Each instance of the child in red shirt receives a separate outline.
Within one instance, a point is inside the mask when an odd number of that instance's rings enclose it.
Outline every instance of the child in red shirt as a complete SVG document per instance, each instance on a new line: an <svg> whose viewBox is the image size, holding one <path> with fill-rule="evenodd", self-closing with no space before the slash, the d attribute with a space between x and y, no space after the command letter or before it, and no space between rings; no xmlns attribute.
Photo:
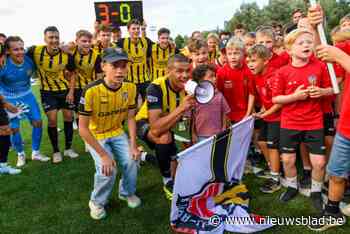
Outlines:
<svg viewBox="0 0 350 234"><path fill-rule="evenodd" d="M223 94L230 107L231 111L228 115L229 120L233 123L236 123L240 121L244 118L250 115L252 111L252 107L248 110L248 100L249 96L248 87L252 75L247 66L243 63L242 59L244 55L244 43L238 38L233 38L227 43L226 48L227 64L224 65L224 67L218 69L217 74L217 87L219 91Z"/></svg>
<svg viewBox="0 0 350 234"><path fill-rule="evenodd" d="M307 145L310 153L310 158L313 169L312 174L311 197L313 204L316 209L321 210L323 205L321 193L325 170L326 161L325 154L323 123L323 114L321 104L321 97L333 94L327 69L325 65L316 59L310 59L313 53L314 42L313 33L305 29L296 29L288 34L285 40L286 47L292 59L291 63L277 71L272 86L273 102L277 104L282 104L281 119L280 143L284 170L288 186L287 191L281 195L280 200L286 202L290 200L296 196L298 192L297 173L295 164L297 147L302 141Z"/></svg>
<svg viewBox="0 0 350 234"><path fill-rule="evenodd" d="M279 140L280 138L280 114L281 104L272 104L272 95L271 90L272 78L273 78L275 69L268 66L269 59L271 54L269 50L263 45L255 45L247 51L247 65L253 74L252 85L250 89L250 94L254 99L259 99L262 106L262 111L254 115L258 118L264 119L260 132L258 142L266 144L267 142L268 154L267 160L269 164L271 172L271 176L263 185L260 190L265 193L272 193L278 191L281 187L279 174L280 170Z"/></svg>

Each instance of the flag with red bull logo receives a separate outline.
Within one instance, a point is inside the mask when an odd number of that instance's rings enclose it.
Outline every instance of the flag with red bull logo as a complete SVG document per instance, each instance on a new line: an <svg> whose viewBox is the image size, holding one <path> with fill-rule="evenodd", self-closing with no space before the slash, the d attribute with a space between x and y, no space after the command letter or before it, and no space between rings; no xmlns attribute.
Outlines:
<svg viewBox="0 0 350 234"><path fill-rule="evenodd" d="M272 225L264 223L264 217L252 214L249 209L249 194L245 185L240 183L243 175L246 159L254 128L254 118L248 118L234 125L225 131L193 146L180 153L177 158L179 162L176 174L170 221L173 230L179 233L204 234L219 234L225 231L243 233L251 233L264 230L272 226Z"/></svg>

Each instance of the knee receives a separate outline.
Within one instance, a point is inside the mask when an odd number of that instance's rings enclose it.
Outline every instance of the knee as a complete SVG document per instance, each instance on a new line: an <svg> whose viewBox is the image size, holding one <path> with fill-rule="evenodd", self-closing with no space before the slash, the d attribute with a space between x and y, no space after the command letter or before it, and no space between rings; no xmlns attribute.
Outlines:
<svg viewBox="0 0 350 234"><path fill-rule="evenodd" d="M36 121L32 121L32 126L36 128L42 128L42 121L40 120Z"/></svg>
<svg viewBox="0 0 350 234"><path fill-rule="evenodd" d="M326 161L323 159L324 160L317 159L319 160L314 160L311 162L312 166L312 169L319 170L324 170L326 165Z"/></svg>
<svg viewBox="0 0 350 234"><path fill-rule="evenodd" d="M345 181L345 179L341 177L334 176L330 176L330 180L334 183L337 184L343 184Z"/></svg>
<svg viewBox="0 0 350 234"><path fill-rule="evenodd" d="M282 158L282 159L284 166L291 167L295 165L295 157L291 156L285 156L285 154Z"/></svg>

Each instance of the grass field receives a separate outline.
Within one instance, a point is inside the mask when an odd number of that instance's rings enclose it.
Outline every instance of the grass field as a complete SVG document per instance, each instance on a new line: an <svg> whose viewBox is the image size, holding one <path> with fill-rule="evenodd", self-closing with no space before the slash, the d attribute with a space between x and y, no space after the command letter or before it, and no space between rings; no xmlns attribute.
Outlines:
<svg viewBox="0 0 350 234"><path fill-rule="evenodd" d="M117 199L117 190L114 191L107 209L108 217L102 221L93 221L89 215L88 202L93 183L94 166L93 161L89 154L84 152L84 147L76 132L73 147L80 153L80 157L76 159L65 159L63 163L56 165L49 163L32 162L28 160L22 174L14 176L0 176L0 233L140 233L170 233L169 224L170 203L163 197L161 181L158 169L148 165L142 166L139 173L137 194L142 198L143 203L140 208L133 210L127 208L126 204ZM312 215L314 211L308 199L300 195L295 199L286 205L282 204L278 201L279 194L267 195L260 193L258 188L264 181L249 175L244 181L248 186L252 196L251 203L252 211L258 214L276 217L296 217ZM263 233L313 233L304 226L277 226ZM28 124L24 122L22 130L27 155L30 155L31 132ZM45 129L41 148L43 153L50 156L51 148ZM350 226L348 224L340 228L330 230L326 233L350 233ZM15 165L16 158L14 152L10 153L10 164ZM63 131L60 135L60 142L64 142Z"/></svg>

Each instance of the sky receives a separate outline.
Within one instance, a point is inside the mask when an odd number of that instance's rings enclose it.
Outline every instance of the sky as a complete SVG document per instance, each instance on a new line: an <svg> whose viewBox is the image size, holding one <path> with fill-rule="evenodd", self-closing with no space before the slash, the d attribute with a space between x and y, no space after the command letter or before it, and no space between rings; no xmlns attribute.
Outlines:
<svg viewBox="0 0 350 234"><path fill-rule="evenodd" d="M75 32L81 29L86 29L92 31L95 19L94 2L101 2L101 0L1 0L0 11L0 31L8 35L16 35L21 36L27 46L43 43L43 32L44 28L51 25L55 25L59 28L61 35L61 40L66 42L74 40ZM215 29L218 27L223 28L225 20L229 20L242 2L255 2L251 0L147 0L143 0L143 13L148 26L154 26L157 30L161 27L168 27L171 31L171 35L175 37L177 34L190 35L193 30L206 30ZM147 35L154 40L156 39L156 32L147 31ZM256 0L260 6L267 4L268 0ZM122 30L125 36L126 28Z"/></svg>

